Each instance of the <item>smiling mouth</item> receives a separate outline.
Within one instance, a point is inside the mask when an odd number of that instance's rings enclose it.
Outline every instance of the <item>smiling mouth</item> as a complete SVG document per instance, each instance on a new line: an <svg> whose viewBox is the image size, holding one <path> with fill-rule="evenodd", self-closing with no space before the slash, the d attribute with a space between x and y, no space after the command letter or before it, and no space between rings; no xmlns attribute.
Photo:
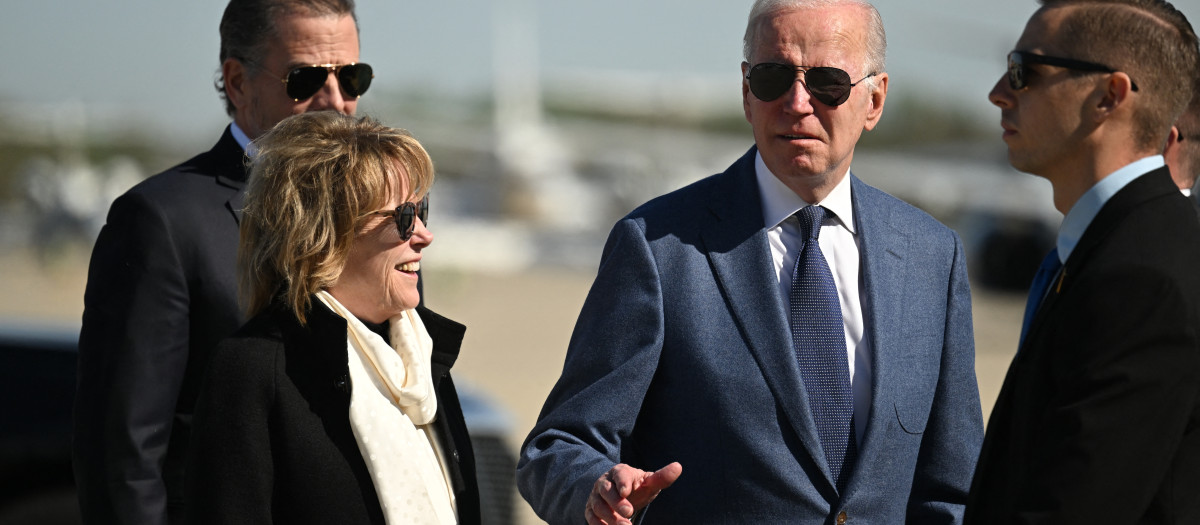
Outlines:
<svg viewBox="0 0 1200 525"><path fill-rule="evenodd" d="M404 263L396 266L396 269L403 272L416 273L420 268L420 261L411 261L413 262Z"/></svg>

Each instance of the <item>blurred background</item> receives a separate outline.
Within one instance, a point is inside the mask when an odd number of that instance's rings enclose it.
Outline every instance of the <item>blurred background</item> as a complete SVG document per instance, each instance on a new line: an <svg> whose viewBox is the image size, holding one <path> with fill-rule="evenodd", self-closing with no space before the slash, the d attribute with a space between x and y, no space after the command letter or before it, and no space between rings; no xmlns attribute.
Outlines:
<svg viewBox="0 0 1200 525"><path fill-rule="evenodd" d="M425 252L426 303L469 327L456 375L491 404L514 454L561 368L567 340L596 268L606 233L613 222L643 201L724 169L753 143L740 101L741 38L751 0L609 0L602 2L511 0L436 2L358 0L362 61L372 64L377 76L358 110L408 130L426 145L439 169L430 224L437 242ZM218 72L218 24L225 2L216 0L185 2L61 0L13 3L0 20L0 46L13 58L0 75L0 287L10 297L0 305L0 325L77 331L90 251L111 200L140 180L211 147L228 121L212 84ZM888 32L889 95L882 124L859 143L852 169L860 178L923 208L957 230L967 246L974 293L978 372L985 415L991 408L1016 343L1027 284L1062 218L1051 206L1049 184L1008 167L996 110L985 96L1004 70L1004 59L1037 5L1034 0L908 0L878 3ZM1200 17L1200 0L1174 2L1193 19ZM517 522L539 523L524 503L516 501ZM9 391L4 396L31 397L39 391Z"/></svg>

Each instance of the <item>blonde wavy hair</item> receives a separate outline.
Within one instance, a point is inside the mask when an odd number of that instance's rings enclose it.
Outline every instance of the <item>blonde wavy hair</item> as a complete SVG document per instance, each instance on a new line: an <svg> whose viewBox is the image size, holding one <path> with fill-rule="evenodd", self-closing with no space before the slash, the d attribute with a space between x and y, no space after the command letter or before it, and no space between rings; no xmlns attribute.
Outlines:
<svg viewBox="0 0 1200 525"><path fill-rule="evenodd" d="M394 181L406 176L408 192L404 200L420 199L429 191L434 179L433 163L423 146L405 130L388 127L369 117L355 117L324 111L290 116L254 142L257 153L252 162L241 225L237 262L239 297L249 319L276 301L289 308L304 325L312 294L334 284L342 272L352 243L371 212L383 207L392 197Z"/></svg>

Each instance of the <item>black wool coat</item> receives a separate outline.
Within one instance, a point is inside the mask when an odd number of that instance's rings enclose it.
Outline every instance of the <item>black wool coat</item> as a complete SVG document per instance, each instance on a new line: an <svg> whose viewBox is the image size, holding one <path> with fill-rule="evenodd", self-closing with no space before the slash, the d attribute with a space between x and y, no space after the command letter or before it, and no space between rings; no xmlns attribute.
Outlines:
<svg viewBox="0 0 1200 525"><path fill-rule="evenodd" d="M282 305L271 305L216 348L197 406L187 471L188 522L196 524L250 523L323 524L385 524L374 486L349 423L350 384L346 351L347 323L314 297L304 326ZM432 373L439 406L434 424L445 456L456 496L459 524L480 523L479 495L474 458L462 411L449 371L457 357L466 327L418 306L417 311L433 340Z"/></svg>

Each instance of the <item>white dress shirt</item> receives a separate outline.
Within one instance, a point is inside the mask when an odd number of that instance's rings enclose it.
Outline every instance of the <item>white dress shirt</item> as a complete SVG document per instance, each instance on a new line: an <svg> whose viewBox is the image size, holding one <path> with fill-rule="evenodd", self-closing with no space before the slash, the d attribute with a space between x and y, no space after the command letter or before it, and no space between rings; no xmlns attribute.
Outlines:
<svg viewBox="0 0 1200 525"><path fill-rule="evenodd" d="M759 153L756 157L756 175L763 208L763 216L775 271L786 311L788 303L794 265L803 243L799 223L793 216L797 211L811 204L819 204L831 212L822 224L819 236L819 244L832 273L838 292L844 327L851 385L853 392L856 439L861 444L869 412L872 365L871 346L864 327L860 248L855 229L849 172L821 203L807 203L772 174Z"/></svg>

